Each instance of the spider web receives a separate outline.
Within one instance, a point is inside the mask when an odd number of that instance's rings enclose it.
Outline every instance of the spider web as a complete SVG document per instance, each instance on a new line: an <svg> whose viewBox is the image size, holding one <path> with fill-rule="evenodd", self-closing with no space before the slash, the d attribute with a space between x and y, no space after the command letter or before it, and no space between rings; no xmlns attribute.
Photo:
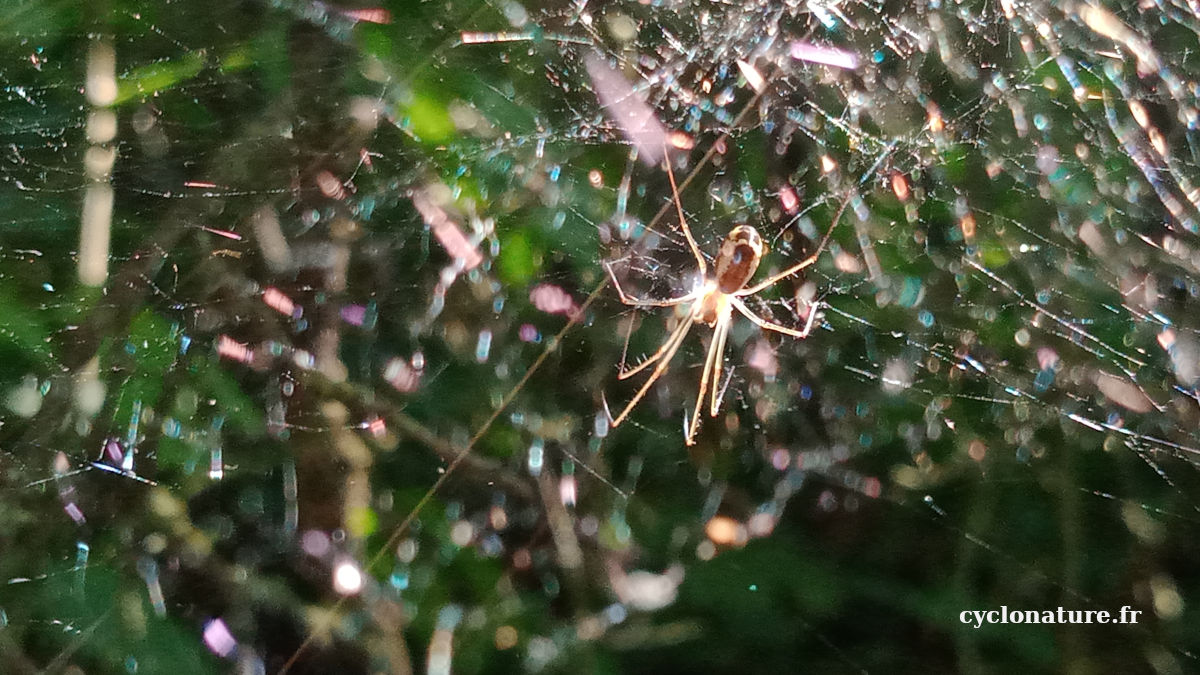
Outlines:
<svg viewBox="0 0 1200 675"><path fill-rule="evenodd" d="M1121 8L1082 3L691 2L668 3L452 3L355 8L317 3L113 3L104 11L63 2L14 4L0 51L5 78L0 256L0 467L0 664L6 673L47 670L247 672L504 672L579 669L744 671L1066 669L1185 671L1194 668L1198 500L1197 173L1196 8L1177 2ZM698 280L659 161L664 142L680 179L680 203L706 256L736 222L754 225L770 246L759 277L810 254L843 201L849 206L817 264L754 297L756 312L789 326L820 312L807 341L763 333L739 317L728 340L721 415L703 422L695 449L684 447L682 421L693 403L710 331L700 325L626 424L611 429L605 410L623 406L642 380L618 381L618 369L655 351L681 316L674 308L636 312L618 302L603 263L641 296L677 297ZM1141 610L1136 625L964 625L963 610ZM617 109L626 103L652 112L637 129Z"/></svg>

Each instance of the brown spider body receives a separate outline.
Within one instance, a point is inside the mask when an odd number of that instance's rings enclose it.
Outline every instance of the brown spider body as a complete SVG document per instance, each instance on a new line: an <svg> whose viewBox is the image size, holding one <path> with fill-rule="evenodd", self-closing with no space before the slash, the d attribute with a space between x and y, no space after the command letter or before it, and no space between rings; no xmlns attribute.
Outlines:
<svg viewBox="0 0 1200 675"><path fill-rule="evenodd" d="M738 225L729 232L721 245L715 264L715 277L718 290L724 294L732 294L742 289L756 272L764 250L762 239L754 227L746 225Z"/></svg>
<svg viewBox="0 0 1200 675"><path fill-rule="evenodd" d="M715 261L715 275L705 280L705 286L693 315L695 321L715 328L724 316L729 316L732 312L729 296L742 289L757 270L764 248L761 237L752 226L740 225L730 231L723 241Z"/></svg>
<svg viewBox="0 0 1200 675"><path fill-rule="evenodd" d="M703 323L714 328L721 320L722 316L730 315L730 304L727 295L713 289L714 282L708 281L705 290L692 312L692 319L697 323Z"/></svg>

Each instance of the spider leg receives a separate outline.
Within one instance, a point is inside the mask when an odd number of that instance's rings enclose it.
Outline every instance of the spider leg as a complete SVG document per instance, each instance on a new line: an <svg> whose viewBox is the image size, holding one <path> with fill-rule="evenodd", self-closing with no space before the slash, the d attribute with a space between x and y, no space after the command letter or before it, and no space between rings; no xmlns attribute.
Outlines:
<svg viewBox="0 0 1200 675"><path fill-rule="evenodd" d="M713 371L710 410L710 417L717 417L719 407L721 388L720 383L727 336L732 322L732 315L726 310L714 333L714 339L717 343L715 360L713 366Z"/></svg>
<svg viewBox="0 0 1200 675"><path fill-rule="evenodd" d="M604 266L611 280L619 295L620 300L624 304L637 307L661 307L674 306L686 302L695 298L696 292L694 291L679 297L662 300L651 300L639 298L625 293L618 280L609 262L605 261Z"/></svg>
<svg viewBox="0 0 1200 675"><path fill-rule="evenodd" d="M615 428L621 423L657 380L666 371L669 364L694 322L694 312L680 321L680 325L668 339L665 345L669 345L658 359L658 363L645 383L641 386L636 394L617 417L611 421L611 426Z"/></svg>
<svg viewBox="0 0 1200 675"><path fill-rule="evenodd" d="M783 271L769 277L751 287L743 288L733 293L734 296L742 297L754 294L803 269L815 263L826 246L844 211L854 193L852 192L842 203L813 254Z"/></svg>
<svg viewBox="0 0 1200 675"><path fill-rule="evenodd" d="M685 444L689 446L694 445L694 438L698 429L705 395L715 372L719 373L721 356L720 334L729 323L730 314L727 308L720 315L710 343L700 381L693 415L685 437ZM719 374L711 384L714 394L719 383Z"/></svg>
<svg viewBox="0 0 1200 675"><path fill-rule="evenodd" d="M655 353L640 362L632 368L627 370L620 370L617 376L619 380L625 380L643 370L660 359L668 350L671 344L671 337L669 337L658 349ZM690 315L681 319L681 321L692 322L692 317Z"/></svg>
<svg viewBox="0 0 1200 675"><path fill-rule="evenodd" d="M664 142L663 147L666 167L672 190L673 198L680 221L681 228L688 242L690 248L697 262L701 277L707 277L707 265L697 243L690 232L680 201L679 192L672 169L670 155Z"/></svg>
<svg viewBox="0 0 1200 675"><path fill-rule="evenodd" d="M730 298L732 304L737 310L761 328L799 338L806 338L814 327L817 314L817 305L815 304L811 307L804 328L799 330L768 321L760 317L751 310L739 298Z"/></svg>

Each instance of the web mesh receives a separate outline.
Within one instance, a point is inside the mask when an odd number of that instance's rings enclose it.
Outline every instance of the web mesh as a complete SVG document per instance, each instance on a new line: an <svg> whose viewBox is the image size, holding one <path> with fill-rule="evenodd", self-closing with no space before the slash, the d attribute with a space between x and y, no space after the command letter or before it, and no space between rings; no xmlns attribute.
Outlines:
<svg viewBox="0 0 1200 675"><path fill-rule="evenodd" d="M0 47L4 84L0 190L0 368L5 408L0 434L0 664L8 670L260 672L485 672L595 670L851 670L895 672L1021 668L1186 671L1196 662L1197 458L1197 118L1195 6L1163 2L1120 8L1083 3L692 2L395 4L366 10L314 3L13 3ZM753 225L768 246L757 279L819 251L816 263L746 299L753 313L789 328L814 327L806 340L763 330L736 314L723 358L719 415L704 415L693 447L683 443L714 330L696 324L655 384L620 427L610 423L649 375L618 377L665 344L690 307L635 308L621 302L612 280L637 297L664 300L691 292L703 278L680 225L663 157L679 177L679 203L709 269L733 224ZM966 626L960 611L1011 610L1141 610L1135 625Z"/></svg>

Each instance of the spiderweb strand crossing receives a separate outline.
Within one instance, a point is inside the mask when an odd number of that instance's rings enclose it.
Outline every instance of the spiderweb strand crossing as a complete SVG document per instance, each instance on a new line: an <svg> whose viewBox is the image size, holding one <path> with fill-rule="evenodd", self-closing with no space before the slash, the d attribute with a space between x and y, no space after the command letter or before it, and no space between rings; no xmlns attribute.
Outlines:
<svg viewBox="0 0 1200 675"><path fill-rule="evenodd" d="M0 549L0 671L37 672L119 663L125 670L211 672L545 672L601 662L630 670L661 659L685 670L722 662L784 673L801 660L812 670L1063 670L1184 672L1194 669L1200 495L1197 130L1200 15L1182 2L726 3L690 0L674 4L427 3L401 23L385 7L350 10L320 2L212 3L203 9L137 2L76 12L14 7L0 57L5 72L0 255ZM703 256L738 222L755 226L769 246L760 275L782 271L812 250L843 198L847 215L816 264L745 301L755 316L813 333L797 341L737 320L724 340L719 413L688 451L679 418L692 414L707 343L690 340L624 425L611 429L601 393L628 395L618 364L653 352L670 331L671 312L628 313L608 284L605 262L640 296L671 298L691 291L695 259L675 220L685 216ZM1122 610L1142 611L1138 624L960 625L959 611ZM681 171L679 215L659 160L663 143Z"/></svg>

